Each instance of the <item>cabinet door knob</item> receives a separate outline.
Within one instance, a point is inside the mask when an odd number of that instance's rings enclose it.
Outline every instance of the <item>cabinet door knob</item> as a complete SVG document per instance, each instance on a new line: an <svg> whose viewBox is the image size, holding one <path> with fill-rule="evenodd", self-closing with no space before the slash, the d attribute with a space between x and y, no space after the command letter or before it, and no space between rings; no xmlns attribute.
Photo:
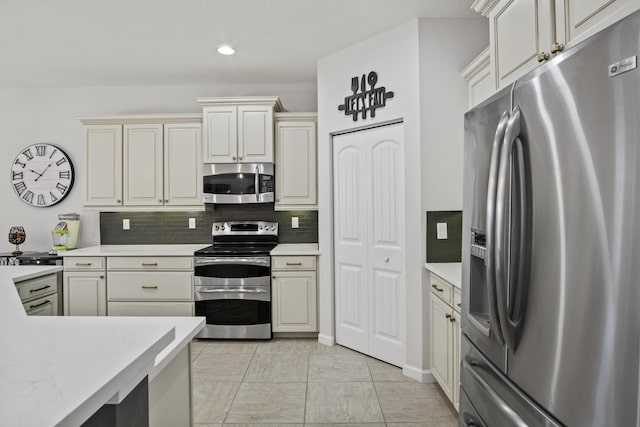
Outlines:
<svg viewBox="0 0 640 427"><path fill-rule="evenodd" d="M390 257L385 257L384 260L385 263L388 263L390 259L388 258Z"/></svg>
<svg viewBox="0 0 640 427"><path fill-rule="evenodd" d="M118 199L115 201L119 204L122 202L120 201L122 200Z"/></svg>
<svg viewBox="0 0 640 427"><path fill-rule="evenodd" d="M452 324L453 323L456 321L455 317L451 316L450 316L449 320Z"/></svg>
<svg viewBox="0 0 640 427"><path fill-rule="evenodd" d="M170 200L166 199L165 198L164 203L168 203L169 201Z"/></svg>
<svg viewBox="0 0 640 427"><path fill-rule="evenodd" d="M164 200L160 199L159 198L158 203L162 203L163 201Z"/></svg>
<svg viewBox="0 0 640 427"><path fill-rule="evenodd" d="M276 276L272 276L272 279L276 279Z"/></svg>
<svg viewBox="0 0 640 427"><path fill-rule="evenodd" d="M539 62L543 62L549 59L550 56L549 53L547 53L543 51L544 52L540 52L537 56L537 61Z"/></svg>
<svg viewBox="0 0 640 427"><path fill-rule="evenodd" d="M234 157L233 155L232 160L234 160L235 162L236 158L235 155Z"/></svg>
<svg viewBox="0 0 640 427"><path fill-rule="evenodd" d="M244 159L242 158L244 157L240 156L237 158L241 161Z"/></svg>
<svg viewBox="0 0 640 427"><path fill-rule="evenodd" d="M451 314L447 313L445 317L448 319L451 319L452 315L451 317Z"/></svg>
<svg viewBox="0 0 640 427"><path fill-rule="evenodd" d="M561 43L556 42L554 43L553 43L551 51L552 54L563 51L565 46Z"/></svg>

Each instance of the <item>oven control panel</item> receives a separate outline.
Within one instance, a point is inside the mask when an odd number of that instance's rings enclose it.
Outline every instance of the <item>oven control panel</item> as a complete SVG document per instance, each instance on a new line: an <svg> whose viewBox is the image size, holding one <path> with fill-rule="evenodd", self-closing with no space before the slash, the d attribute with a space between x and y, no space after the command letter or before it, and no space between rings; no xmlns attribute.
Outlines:
<svg viewBox="0 0 640 427"><path fill-rule="evenodd" d="M236 221L228 221L226 222L214 222L212 225L212 236L228 236L267 235L278 236L278 222L256 221L246 221L242 222Z"/></svg>

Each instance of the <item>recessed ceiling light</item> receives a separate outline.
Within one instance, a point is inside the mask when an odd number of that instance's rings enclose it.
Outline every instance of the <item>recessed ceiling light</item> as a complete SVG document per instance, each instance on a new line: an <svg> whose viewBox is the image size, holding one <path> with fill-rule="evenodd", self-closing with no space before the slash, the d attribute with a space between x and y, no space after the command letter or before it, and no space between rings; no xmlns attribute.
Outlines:
<svg viewBox="0 0 640 427"><path fill-rule="evenodd" d="M218 53L224 55L232 55L236 52L235 51L231 46L225 45L221 45L217 50Z"/></svg>

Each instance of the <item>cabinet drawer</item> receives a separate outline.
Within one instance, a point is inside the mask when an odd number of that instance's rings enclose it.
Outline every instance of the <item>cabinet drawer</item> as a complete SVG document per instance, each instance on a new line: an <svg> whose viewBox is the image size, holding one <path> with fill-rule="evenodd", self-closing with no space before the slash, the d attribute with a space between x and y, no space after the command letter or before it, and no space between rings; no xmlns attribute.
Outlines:
<svg viewBox="0 0 640 427"><path fill-rule="evenodd" d="M38 298L53 293L57 292L57 278L56 274L47 275L16 283L17 290L20 298L23 302Z"/></svg>
<svg viewBox="0 0 640 427"><path fill-rule="evenodd" d="M151 272L147 273L127 272L108 272L107 277L107 300L135 300L139 301L170 300L193 300L193 274L188 272Z"/></svg>
<svg viewBox="0 0 640 427"><path fill-rule="evenodd" d="M23 306L27 315L54 316L58 315L58 297L57 292L32 301L23 304Z"/></svg>
<svg viewBox="0 0 640 427"><path fill-rule="evenodd" d="M272 270L316 270L316 256L276 256L272 258Z"/></svg>
<svg viewBox="0 0 640 427"><path fill-rule="evenodd" d="M193 257L108 257L107 262L108 270L139 270L143 271L164 270L193 270Z"/></svg>
<svg viewBox="0 0 640 427"><path fill-rule="evenodd" d="M95 270L105 270L105 257L64 257L64 270L74 271Z"/></svg>
<svg viewBox="0 0 640 427"><path fill-rule="evenodd" d="M458 287L453 287L453 308L459 312L460 312L461 308L461 291Z"/></svg>
<svg viewBox="0 0 640 427"><path fill-rule="evenodd" d="M448 282L442 279L438 276L432 273L430 275L430 280L431 292L436 295L447 303L447 304L452 305L453 301L453 286Z"/></svg>
<svg viewBox="0 0 640 427"><path fill-rule="evenodd" d="M190 317L194 315L194 303L190 302L113 302L111 300L108 304L108 316L181 316Z"/></svg>

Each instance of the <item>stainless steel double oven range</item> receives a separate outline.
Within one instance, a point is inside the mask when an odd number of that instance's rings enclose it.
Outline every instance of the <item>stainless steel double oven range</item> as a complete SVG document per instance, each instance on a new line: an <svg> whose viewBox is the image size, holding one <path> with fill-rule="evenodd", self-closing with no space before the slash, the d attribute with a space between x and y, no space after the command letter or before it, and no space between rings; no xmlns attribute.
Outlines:
<svg viewBox="0 0 640 427"><path fill-rule="evenodd" d="M215 222L212 226L213 245L195 252L195 308L196 316L206 316L206 327L198 334L197 338L236 339L268 339L272 338L271 319L271 265L270 252L278 243L278 224L274 222L254 221L242 222Z"/></svg>

